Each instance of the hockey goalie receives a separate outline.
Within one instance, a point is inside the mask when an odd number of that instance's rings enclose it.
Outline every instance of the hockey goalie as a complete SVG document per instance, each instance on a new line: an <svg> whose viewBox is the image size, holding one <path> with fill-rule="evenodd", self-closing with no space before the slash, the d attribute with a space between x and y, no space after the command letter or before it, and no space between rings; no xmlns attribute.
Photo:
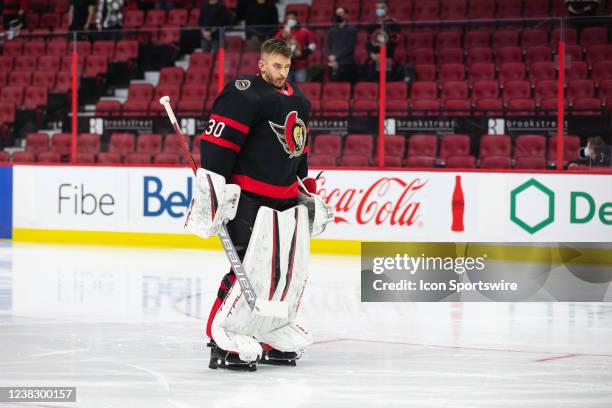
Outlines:
<svg viewBox="0 0 612 408"><path fill-rule="evenodd" d="M227 230L257 298L283 305L287 311L286 316L259 315L250 307L233 270L224 275L206 325L206 334L210 338L211 356L209 367L254 371L258 364L295 365L303 350L312 343L311 335L295 321L308 279L308 263L310 238L321 233L334 217L333 209L316 195L316 180L307 177L308 123L311 105L297 86L286 81L291 62L291 50L283 40L271 39L262 44L258 75L242 77L229 82L214 102L209 121L201 139L201 168L197 171L192 202L185 223L187 230L202 237L219 235L223 223L228 219Z"/></svg>

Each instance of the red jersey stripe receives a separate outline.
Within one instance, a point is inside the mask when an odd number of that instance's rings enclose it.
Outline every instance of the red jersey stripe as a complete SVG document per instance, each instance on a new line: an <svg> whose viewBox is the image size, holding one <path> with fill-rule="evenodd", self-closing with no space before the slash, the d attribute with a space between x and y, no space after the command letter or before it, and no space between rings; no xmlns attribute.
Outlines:
<svg viewBox="0 0 612 408"><path fill-rule="evenodd" d="M204 140L218 145L222 147L228 148L236 152L240 151L241 147L234 143L227 140L208 135L204 134L202 134L202 140Z"/></svg>
<svg viewBox="0 0 612 408"><path fill-rule="evenodd" d="M279 186L256 180L248 176L236 174L231 176L231 183L234 183L238 185L244 190L263 196L273 198L295 198L298 194L297 182L296 182L288 186Z"/></svg>
<svg viewBox="0 0 612 408"><path fill-rule="evenodd" d="M249 133L250 127L237 121L236 120L219 115L215 114L211 114L211 119L213 119L219 122L222 122L240 132L245 134L245 135Z"/></svg>

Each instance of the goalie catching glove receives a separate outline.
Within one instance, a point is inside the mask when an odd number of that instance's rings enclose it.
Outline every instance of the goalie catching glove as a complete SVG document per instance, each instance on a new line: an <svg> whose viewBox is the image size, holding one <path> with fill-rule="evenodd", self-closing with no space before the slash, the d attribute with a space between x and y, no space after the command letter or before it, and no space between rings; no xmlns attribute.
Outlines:
<svg viewBox="0 0 612 408"><path fill-rule="evenodd" d="M240 193L240 186L233 184L226 184L225 178L220 175L199 167L196 174L193 197L189 206L185 223L185 229L194 234L204 238L208 238L216 235L220 232L222 224L225 220L230 220L234 219L237 210Z"/></svg>
<svg viewBox="0 0 612 408"><path fill-rule="evenodd" d="M298 203L305 206L308 210L310 230L310 235L313 237L319 235L324 232L327 225L334 222L335 214L334 208L325 202L320 196L316 194L317 188L317 179L308 177L300 180L298 176L298 183L300 187L300 193L298 199Z"/></svg>

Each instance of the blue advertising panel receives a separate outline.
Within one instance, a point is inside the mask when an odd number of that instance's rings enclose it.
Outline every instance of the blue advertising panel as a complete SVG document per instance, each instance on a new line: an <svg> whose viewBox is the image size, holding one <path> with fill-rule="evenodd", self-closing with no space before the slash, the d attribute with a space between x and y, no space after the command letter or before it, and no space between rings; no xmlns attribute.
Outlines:
<svg viewBox="0 0 612 408"><path fill-rule="evenodd" d="M13 172L11 166L0 166L0 238L12 238L12 198L13 194L12 183L13 183L12 176Z"/></svg>

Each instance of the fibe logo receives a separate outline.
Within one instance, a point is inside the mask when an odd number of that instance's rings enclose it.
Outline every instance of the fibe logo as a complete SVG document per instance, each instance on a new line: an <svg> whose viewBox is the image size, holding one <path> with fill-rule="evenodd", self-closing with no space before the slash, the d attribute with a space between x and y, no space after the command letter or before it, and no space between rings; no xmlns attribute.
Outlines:
<svg viewBox="0 0 612 408"><path fill-rule="evenodd" d="M172 192L166 196L162 193L163 188L163 184L159 177L151 176L144 176L144 217L155 217L160 216L166 211L171 217L176 218L183 217L185 213L184 211L188 206L192 198L192 177L187 178L186 194L176 191Z"/></svg>

